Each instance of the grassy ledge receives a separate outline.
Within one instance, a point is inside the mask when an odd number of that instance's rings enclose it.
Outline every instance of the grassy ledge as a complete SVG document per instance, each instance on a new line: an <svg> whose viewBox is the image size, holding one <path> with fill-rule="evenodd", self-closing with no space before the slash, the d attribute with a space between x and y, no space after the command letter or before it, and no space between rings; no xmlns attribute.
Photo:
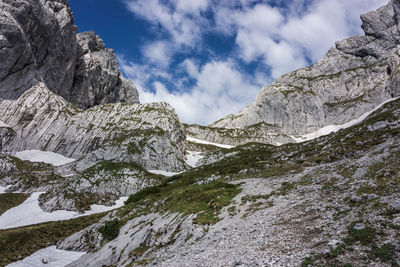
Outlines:
<svg viewBox="0 0 400 267"><path fill-rule="evenodd" d="M95 223L103 217L104 217L106 213L102 213L81 217L75 219L63 221L51 222L4 230L0 230L0 266L5 266L10 263L20 260L43 248L53 245L71 235Z"/></svg>
<svg viewBox="0 0 400 267"><path fill-rule="evenodd" d="M28 197L29 195L21 193L3 193L5 194L0 194L0 215L1 215L8 210L19 205L25 201Z"/></svg>

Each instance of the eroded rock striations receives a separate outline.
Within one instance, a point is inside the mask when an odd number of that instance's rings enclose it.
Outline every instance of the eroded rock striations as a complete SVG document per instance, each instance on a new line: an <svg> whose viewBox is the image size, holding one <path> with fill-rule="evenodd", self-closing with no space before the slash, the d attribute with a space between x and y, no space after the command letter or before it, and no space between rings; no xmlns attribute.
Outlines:
<svg viewBox="0 0 400 267"><path fill-rule="evenodd" d="M126 104L122 103L100 105L84 111L71 105L61 97L48 90L42 82L25 92L18 100L0 100L0 119L10 125L16 134L13 139L3 150L11 153L24 150L30 150L34 149L55 152L71 158L79 159L83 168L100 161L110 161L115 160L129 162L134 162L148 169L158 169L172 171L184 170L186 166L184 162L184 142L185 138L182 127L172 107L165 103L135 104Z"/></svg>
<svg viewBox="0 0 400 267"><path fill-rule="evenodd" d="M46 0L5 0L0 2L0 109L0 185L9 186L8 191L37 192L48 192L40 197L40 204L45 211L61 209L84 211L92 204L111 204L120 197L132 194L144 188L161 182L164 177L147 172L147 170L182 171L189 167L186 163L184 130L173 108L166 103L139 104L138 92L133 84L122 76L112 49L107 49L101 39L93 32L78 33L67 0L52 1ZM47 164L22 161L14 157L15 153L24 150L38 150L55 152L77 160L73 163L58 168Z"/></svg>
<svg viewBox="0 0 400 267"><path fill-rule="evenodd" d="M258 138L249 137L248 141L260 141L261 136L265 136L265 142L270 144L285 143L291 140L281 138L282 135L295 136L311 133L324 126L342 124L354 119L371 110L387 99L400 96L399 53L400 34L399 29L400 1L392 0L385 6L377 10L361 16L365 36L355 36L336 43L321 60L314 65L282 76L270 85L264 87L254 102L236 115L230 115L210 125L206 131L200 128L196 130L198 134L209 141L236 144L228 137L225 142L222 134L218 133L218 128L243 129L260 125ZM278 138L268 138L265 133L272 135L277 134ZM188 134L195 132L192 128Z"/></svg>
<svg viewBox="0 0 400 267"><path fill-rule="evenodd" d="M119 102L138 103L139 96L137 90L131 82L125 79L120 72L114 53L112 49L106 49L102 40L93 32L84 32L77 35L78 46L77 53L77 63L75 71L74 79L69 98L74 104L83 109L92 107L99 104Z"/></svg>
<svg viewBox="0 0 400 267"><path fill-rule="evenodd" d="M134 85L124 79L121 74L117 65L113 51L105 48L101 39L92 32L77 34L77 28L74 24L72 14L67 0L38 0L34 1L26 0L5 0L0 2L0 61L0 97L4 99L16 99L38 82L42 82L53 92L63 97L71 103L81 108L89 108L101 103L125 102L132 103L139 103L138 94Z"/></svg>

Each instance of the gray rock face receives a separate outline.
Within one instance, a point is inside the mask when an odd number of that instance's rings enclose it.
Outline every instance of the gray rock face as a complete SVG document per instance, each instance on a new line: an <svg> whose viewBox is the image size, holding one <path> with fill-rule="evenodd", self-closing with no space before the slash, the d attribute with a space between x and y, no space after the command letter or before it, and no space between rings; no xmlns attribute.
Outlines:
<svg viewBox="0 0 400 267"><path fill-rule="evenodd" d="M366 36L356 36L336 43L336 46L330 49L324 58L314 65L282 76L269 86L265 86L259 94L255 101L237 115L230 115L210 125L215 128L244 129L260 124L268 125L259 131L259 136L265 136L265 132L272 134L282 134L290 136L296 136L311 133L327 125L342 124L354 119L371 110L387 99L400 95L399 56L399 43L400 37L398 19L400 7L400 3L396 0L374 12L370 12L362 16L363 26ZM278 140L267 141L267 143L275 144L281 142ZM251 137L248 141L254 141Z"/></svg>
<svg viewBox="0 0 400 267"><path fill-rule="evenodd" d="M6 127L0 127L0 151L2 151L4 146L5 147L8 146L15 136L15 132L10 128Z"/></svg>
<svg viewBox="0 0 400 267"><path fill-rule="evenodd" d="M123 196L129 196L147 187L156 185L162 182L164 177L152 174L141 168L141 167L131 163L117 163L103 162L82 172L75 175L69 175L60 179L49 188L46 193L40 196L39 202L42 209L48 212L59 210L67 210L82 211L89 209L90 204L115 205L114 201Z"/></svg>
<svg viewBox="0 0 400 267"><path fill-rule="evenodd" d="M105 48L101 39L92 32L76 35L78 29L73 23L72 13L66 0L51 1L47 0L5 0L0 2L0 61L0 94L3 99L16 99L38 82L43 82L50 90L66 99L71 103L82 108L88 108L103 103L125 102L134 103L139 102L137 90L132 84L124 79L119 71L113 51Z"/></svg>
<svg viewBox="0 0 400 267"><path fill-rule="evenodd" d="M241 145L245 144L249 142L255 142L272 144L277 145L292 142L292 138L285 134L281 133L280 128L270 125L266 125L262 123L242 128L230 128L208 127L197 125L185 125L185 134L191 137L195 137L202 140L206 140L210 142L221 144L226 144L234 146Z"/></svg>
<svg viewBox="0 0 400 267"><path fill-rule="evenodd" d="M85 32L77 35L78 43L78 55L77 65L75 70L74 81L69 98L69 100L80 108L86 109L99 104L120 102L139 103L139 98L137 90L132 83L124 79L120 73L114 53L112 49L106 49L102 40L93 32Z"/></svg>
<svg viewBox="0 0 400 267"><path fill-rule="evenodd" d="M76 58L76 35L77 29L74 25L71 11L66 0L51 1L43 0L32 1L28 0L2 0L0 4L0 46L0 94L2 98L15 99L31 87L38 81L42 81L56 93L65 96L72 84Z"/></svg>
<svg viewBox="0 0 400 267"><path fill-rule="evenodd" d="M78 109L47 89L44 84L40 83L27 91L17 100L0 100L0 120L11 126L16 133L14 139L2 150L12 152L35 149L54 152L80 160L80 165L76 168L81 169L89 167L99 161L105 161L134 162L148 169L154 169L170 171L180 171L186 169L185 158L185 140L184 131L172 107L166 103L134 104L125 104L121 103L100 105L85 111Z"/></svg>

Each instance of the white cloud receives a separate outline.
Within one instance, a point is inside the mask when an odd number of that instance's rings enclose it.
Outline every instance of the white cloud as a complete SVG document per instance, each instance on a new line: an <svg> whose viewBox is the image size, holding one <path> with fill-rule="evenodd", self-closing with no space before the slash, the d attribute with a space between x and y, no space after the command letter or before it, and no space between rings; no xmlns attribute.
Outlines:
<svg viewBox="0 0 400 267"><path fill-rule="evenodd" d="M174 47L172 46L170 42L166 41L156 41L149 44L145 45L142 49L144 57L151 63L157 65L161 67L168 67L170 64L173 54Z"/></svg>
<svg viewBox="0 0 400 267"><path fill-rule="evenodd" d="M248 63L257 61L261 58L265 65L271 69L272 77L276 78L287 72L306 65L308 60L315 62L322 57L335 41L342 39L356 33L361 33L359 15L385 4L386 0L292 0L284 7L271 7L271 0L266 0L262 2L251 0L172 0L168 1L154 0L141 1L137 0L125 0L128 7L131 12L168 32L171 36L171 40L157 41L144 48L144 56L148 57L151 63L155 63L158 59L160 65L166 67L171 61L173 54L186 46L198 50L202 50L203 35L210 32L232 36L236 36L236 43L239 57ZM212 11L213 20L204 12L208 10ZM274 1L275 5L281 4L286 1ZM279 56L271 52L276 52Z"/></svg>
<svg viewBox="0 0 400 267"><path fill-rule="evenodd" d="M286 40L290 43L292 47L299 47L305 51L307 56L314 62L320 59L335 42L356 34L362 34L360 26L361 22L359 15L368 11L373 10L384 4L384 0L355 0L351 1L343 0L320 0L313 3L308 9L308 11L300 16L289 17L287 21L281 28L281 38Z"/></svg>
<svg viewBox="0 0 400 267"><path fill-rule="evenodd" d="M306 6L303 0L294 1L294 5L304 12L299 13L298 9L279 9L270 7L267 3L248 6L239 11L229 10L225 6L216 18L217 28L226 34L228 30L237 32L236 40L239 50L239 56L246 62L252 62L262 58L265 65L271 68L271 74L274 79L281 75L306 65L309 58L314 62L320 59L335 42L356 33L361 33L359 14L372 10L384 4L385 0L330 0L308 1L312 3Z"/></svg>
<svg viewBox="0 0 400 267"><path fill-rule="evenodd" d="M162 82L157 81L152 84L155 90L155 93L145 89L147 74L150 70L138 66L119 57L119 61L122 69L129 79L133 81L139 90L140 100L142 103L163 101L171 104L174 108L182 121L188 123L193 123L208 124L228 114L237 112L242 108L244 103L250 103L261 87L260 80L265 81L265 77L261 78L257 75L257 80L243 73L236 68L233 63L227 61L223 62L213 61L208 63L201 67L197 65L194 61L187 59L182 65L190 76L196 80L196 85L189 91L169 92ZM140 76L144 74L144 79Z"/></svg>
<svg viewBox="0 0 400 267"><path fill-rule="evenodd" d="M361 32L359 15L386 4L387 0L292 0L288 3L283 0L172 0L123 0L131 12L149 22L157 32L165 32L169 35L163 39L148 41L142 48L144 66L127 61L122 56L118 59L124 72L138 87L142 102L167 101L174 107L182 120L189 123L209 123L231 113L235 113L254 100L261 87L281 75L306 65L311 61L318 61L336 41ZM223 35L233 37L235 48L224 58L218 60L212 59L205 63L192 58L204 59L205 50L210 48L203 45L207 40L203 39L206 34ZM188 58L169 73L167 71L177 52L181 54L187 53ZM261 63L262 66L247 73L245 66L238 66L241 59L246 63ZM189 89L185 87L188 79L195 80L195 85ZM176 88L167 87L161 81L166 80ZM175 77L177 71L183 72L184 76ZM261 72L260 69L267 69L271 72ZM148 91L149 86L154 91Z"/></svg>
<svg viewBox="0 0 400 267"><path fill-rule="evenodd" d="M122 71L126 76L126 77L134 82L136 87L141 91L145 91L144 88L147 88L147 82L152 78L159 79L172 80L172 75L164 71L157 66L147 65L136 64L132 61L128 61L123 55L117 55L117 60Z"/></svg>
<svg viewBox="0 0 400 267"><path fill-rule="evenodd" d="M185 46L194 47L201 38L202 29L207 20L201 16L200 11L204 10L208 5L208 0L174 0L169 3L167 1L153 0L148 0L144 1L140 0L126 0L125 2L129 10L136 15L146 20L156 26L159 26L171 35L172 42L177 46L175 47Z"/></svg>
<svg viewBox="0 0 400 267"><path fill-rule="evenodd" d="M176 6L176 8L178 11L182 11L185 13L198 13L198 12L206 10L209 4L209 1L207 0L173 0Z"/></svg>

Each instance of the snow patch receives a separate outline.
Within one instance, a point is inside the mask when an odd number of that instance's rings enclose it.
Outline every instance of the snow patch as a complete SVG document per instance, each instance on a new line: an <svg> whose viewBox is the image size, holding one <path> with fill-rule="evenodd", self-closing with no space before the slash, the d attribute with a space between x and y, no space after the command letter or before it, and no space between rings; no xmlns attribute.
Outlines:
<svg viewBox="0 0 400 267"><path fill-rule="evenodd" d="M190 166L192 167L196 167L199 160L203 159L205 157L202 154L202 152L190 151L185 151L188 153L187 158L185 162Z"/></svg>
<svg viewBox="0 0 400 267"><path fill-rule="evenodd" d="M5 128L3 127L8 128L12 128L10 126L2 121L0 121L0 128Z"/></svg>
<svg viewBox="0 0 400 267"><path fill-rule="evenodd" d="M196 143L203 144L211 145L223 148L229 149L235 147L233 146L222 144L221 144L210 142L203 140L187 136L186 139L188 141Z"/></svg>
<svg viewBox="0 0 400 267"><path fill-rule="evenodd" d="M77 260L81 257L87 253L85 252L78 252L62 250L57 249L56 246L51 246L40 250L20 261L9 264L7 267L36 267L47 266L60 267L65 266ZM47 262L47 264L43 263L42 259Z"/></svg>
<svg viewBox="0 0 400 267"><path fill-rule="evenodd" d="M123 206L125 201L129 198L126 197L122 197L115 202L117 203L113 206L91 205L91 210L81 213L76 212L72 211L60 210L49 213L44 211L40 208L38 199L43 192L39 192L35 193L32 193L31 196L18 206L8 210L0 216L0 229L6 229L52 221L56 221L67 220L79 217L107 211Z"/></svg>
<svg viewBox="0 0 400 267"><path fill-rule="evenodd" d="M365 113L358 118L352 120L346 123L339 125L329 125L317 130L317 131L308 134L297 136L290 136L294 141L298 143L307 141L312 140L318 138L322 136L328 135L334 132L351 127L360 123L365 120L368 116L380 108L387 103L398 99L399 97L395 98L391 98L385 101L376 107L371 111Z"/></svg>
<svg viewBox="0 0 400 267"><path fill-rule="evenodd" d="M169 177L182 173L180 172L169 172L161 170L148 170L148 172L159 175L161 175Z"/></svg>
<svg viewBox="0 0 400 267"><path fill-rule="evenodd" d="M0 194L6 193L6 190L10 187L12 186L11 185L5 186L7 187L0 186Z"/></svg>
<svg viewBox="0 0 400 267"><path fill-rule="evenodd" d="M24 150L26 151L21 151L16 153L15 157L16 157L22 160L25 160L33 162L42 162L50 164L54 166L61 166L72 162L76 160L75 159L66 157L62 155L53 152L34 150Z"/></svg>

